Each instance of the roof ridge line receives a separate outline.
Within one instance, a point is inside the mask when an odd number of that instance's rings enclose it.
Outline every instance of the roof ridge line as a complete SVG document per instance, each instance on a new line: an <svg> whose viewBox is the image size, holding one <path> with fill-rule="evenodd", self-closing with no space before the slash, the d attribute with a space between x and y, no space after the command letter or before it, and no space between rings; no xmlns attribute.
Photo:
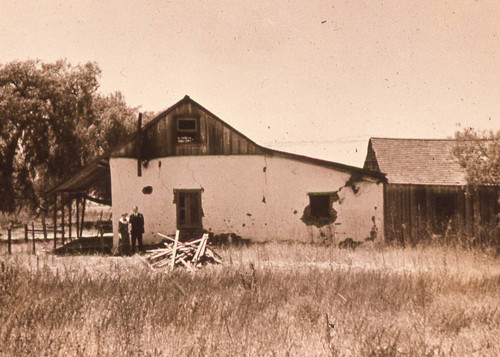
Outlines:
<svg viewBox="0 0 500 357"><path fill-rule="evenodd" d="M458 141L458 139L448 138L403 138L385 137L370 137L370 141L372 139L392 140L403 140L407 141L411 140L416 141Z"/></svg>

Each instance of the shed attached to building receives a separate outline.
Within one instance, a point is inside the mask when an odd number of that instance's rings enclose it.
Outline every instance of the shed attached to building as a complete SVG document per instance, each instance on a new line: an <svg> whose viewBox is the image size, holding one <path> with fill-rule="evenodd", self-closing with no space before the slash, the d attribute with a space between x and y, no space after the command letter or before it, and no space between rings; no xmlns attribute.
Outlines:
<svg viewBox="0 0 500 357"><path fill-rule="evenodd" d="M414 242L432 235L440 235L444 238L450 238L457 235L470 238L497 239L498 232L497 221L499 210L499 186L468 186L465 169L461 167L452 152L456 144L456 140L370 138L364 168L386 173L388 182L384 185L384 222L386 239L409 240Z"/></svg>

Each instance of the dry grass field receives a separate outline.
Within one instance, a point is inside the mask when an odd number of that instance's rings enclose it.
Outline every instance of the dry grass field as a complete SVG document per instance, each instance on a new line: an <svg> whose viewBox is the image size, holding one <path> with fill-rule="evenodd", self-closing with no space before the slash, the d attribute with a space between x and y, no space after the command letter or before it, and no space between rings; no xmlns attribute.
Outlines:
<svg viewBox="0 0 500 357"><path fill-rule="evenodd" d="M179 268L167 274L150 270L139 257L71 256L60 257L42 253L36 256L29 253L30 246L16 245L12 256L6 255L6 246L0 246L0 356L500 356L500 261L488 253L445 247L410 248L378 247L361 247L354 251L314 245L270 243L245 247L218 248L224 259L223 266L207 266L193 275Z"/></svg>

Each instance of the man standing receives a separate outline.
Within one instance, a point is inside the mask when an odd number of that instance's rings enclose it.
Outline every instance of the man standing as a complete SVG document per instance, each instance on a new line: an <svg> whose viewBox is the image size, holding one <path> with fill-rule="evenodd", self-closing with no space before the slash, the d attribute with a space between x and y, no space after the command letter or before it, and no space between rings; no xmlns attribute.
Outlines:
<svg viewBox="0 0 500 357"><path fill-rule="evenodd" d="M133 212L130 216L129 220L131 227L132 254L135 253L136 241L138 242L139 251L142 251L143 247L142 246L142 236L144 232L144 218L142 214L138 212L138 206L133 207Z"/></svg>

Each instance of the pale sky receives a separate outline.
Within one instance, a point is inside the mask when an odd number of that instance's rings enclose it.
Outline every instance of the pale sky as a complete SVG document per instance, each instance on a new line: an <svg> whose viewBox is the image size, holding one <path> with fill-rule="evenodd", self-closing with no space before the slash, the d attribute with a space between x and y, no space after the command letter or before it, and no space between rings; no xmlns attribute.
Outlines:
<svg viewBox="0 0 500 357"><path fill-rule="evenodd" d="M453 136L459 125L483 129L500 130L500 0L418 0L246 1L224 0L200 1L117 1L0 1L0 63L37 58L50 63L64 57L74 64L96 61L102 70L101 89L103 93L121 91L130 105L153 111L162 111L187 95L261 145L359 166L363 163L369 137L445 138Z"/></svg>

